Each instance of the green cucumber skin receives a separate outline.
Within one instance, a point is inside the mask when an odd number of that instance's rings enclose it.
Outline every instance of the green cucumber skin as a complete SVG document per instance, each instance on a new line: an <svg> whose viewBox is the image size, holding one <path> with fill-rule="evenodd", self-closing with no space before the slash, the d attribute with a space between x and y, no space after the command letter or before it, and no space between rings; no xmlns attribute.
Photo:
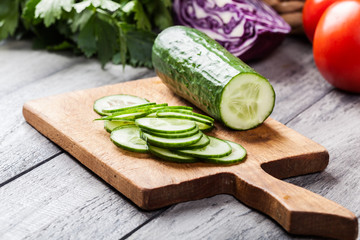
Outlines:
<svg viewBox="0 0 360 240"><path fill-rule="evenodd" d="M256 72L250 67L239 59L230 53L218 43L203 33L195 29L182 26L175 26L166 29L158 35L153 46L152 59L154 67L158 75L167 86L178 95L189 101L217 120L222 121L220 110L220 104L224 88L232 79L240 74L248 73L256 75L265 81L269 81Z"/></svg>

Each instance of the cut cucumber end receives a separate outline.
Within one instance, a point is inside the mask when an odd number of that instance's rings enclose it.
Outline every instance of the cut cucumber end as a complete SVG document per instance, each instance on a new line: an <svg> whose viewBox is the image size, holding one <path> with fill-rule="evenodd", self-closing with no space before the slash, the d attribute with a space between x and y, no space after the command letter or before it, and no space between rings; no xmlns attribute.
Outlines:
<svg viewBox="0 0 360 240"><path fill-rule="evenodd" d="M275 101L275 94L274 90L269 82L258 74L250 73L244 73L236 76L226 85L223 91L221 99L220 108L221 119L225 125L233 129L240 130L247 130L255 127L264 122L271 113L274 107Z"/></svg>

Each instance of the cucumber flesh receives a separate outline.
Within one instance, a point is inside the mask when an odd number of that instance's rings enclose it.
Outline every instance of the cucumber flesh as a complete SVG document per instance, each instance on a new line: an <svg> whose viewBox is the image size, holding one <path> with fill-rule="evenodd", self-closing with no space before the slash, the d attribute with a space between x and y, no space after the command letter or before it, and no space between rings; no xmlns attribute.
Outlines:
<svg viewBox="0 0 360 240"><path fill-rule="evenodd" d="M141 111L145 112L146 111L153 111L162 109L167 106L167 103L161 104L149 103L147 104L143 104L129 107L117 109L116 111L112 112L111 113L112 116L121 115L121 114L134 112ZM106 111L105 109L104 111Z"/></svg>
<svg viewBox="0 0 360 240"><path fill-rule="evenodd" d="M186 132L191 130L195 128L196 126L195 122L188 120L181 119L167 118L140 118L135 120L135 124L137 125L141 128L150 131L154 131L166 133L175 133Z"/></svg>
<svg viewBox="0 0 360 240"><path fill-rule="evenodd" d="M155 105L157 104L153 102L149 102L149 103L138 104L130 106L120 107L117 106L110 108L103 109L103 112L106 113L112 113L119 112L132 109L138 109L142 107L146 107Z"/></svg>
<svg viewBox="0 0 360 240"><path fill-rule="evenodd" d="M237 163L244 160L246 156L246 151L241 145L230 141L225 141L231 146L232 150L231 154L227 156L219 158L209 158L203 159L204 162L215 163L226 164L230 164Z"/></svg>
<svg viewBox="0 0 360 240"><path fill-rule="evenodd" d="M148 152L148 148L147 144L144 140L140 138L140 129L135 125L129 125L125 126L122 126L114 129L111 133L110 138L115 145L126 150L137 152L145 153Z"/></svg>
<svg viewBox="0 0 360 240"><path fill-rule="evenodd" d="M170 109L165 109L158 112L172 112L181 113L189 115L195 116L209 120L210 122L214 122L214 119L206 115L201 114L186 110L177 108L172 109L171 107L167 107Z"/></svg>
<svg viewBox="0 0 360 240"><path fill-rule="evenodd" d="M166 138L182 138L191 136L197 134L199 132L199 128L197 125L195 128L191 130L186 132L176 133L165 133L153 131L142 130L143 132L156 136Z"/></svg>
<svg viewBox="0 0 360 240"><path fill-rule="evenodd" d="M191 111L190 112L194 109L192 107L186 106L168 106L163 109L165 110L180 110L185 111L183 110L187 111Z"/></svg>
<svg viewBox="0 0 360 240"><path fill-rule="evenodd" d="M116 107L127 107L140 104L145 104L149 101L143 98L131 95L121 94L117 94L119 95L112 95L103 97L95 101L93 106L93 110L102 116L109 115L109 113L106 113L102 111L105 109Z"/></svg>
<svg viewBox="0 0 360 240"><path fill-rule="evenodd" d="M142 132L140 136L143 139L150 144L155 146L168 148L181 147L187 146L195 143L199 141L202 137L203 133L199 132L196 134L188 137L178 138L164 138L152 135Z"/></svg>
<svg viewBox="0 0 360 240"><path fill-rule="evenodd" d="M171 118L186 119L191 120L209 125L210 125L214 124L212 123L214 122L206 118L201 117L201 116L192 115L192 112L185 113L187 112L185 111L182 112L166 111L161 110L156 113L157 117L162 118Z"/></svg>
<svg viewBox="0 0 360 240"><path fill-rule="evenodd" d="M183 147L178 147L173 149L193 149L202 148L206 146L210 143L210 139L209 138L207 135L203 134L201 139L197 142L191 145L190 145Z"/></svg>
<svg viewBox="0 0 360 240"><path fill-rule="evenodd" d="M132 120L143 117L147 115L149 111L137 111L139 112L134 112L126 113L118 115L113 115L97 119L94 120L107 120L114 121L121 120L119 121L126 120Z"/></svg>
<svg viewBox="0 0 360 240"><path fill-rule="evenodd" d="M239 130L245 130L253 128L262 123L271 113L274 107L275 95L274 90L267 80L254 74L240 74L230 81L225 87L222 94L220 105L221 119L228 127Z"/></svg>
<svg viewBox="0 0 360 240"><path fill-rule="evenodd" d="M214 137L208 136L210 139L210 143L206 146L202 148L185 150L175 150L176 153L183 155L201 158L214 158L223 157L231 154L232 149L230 145L227 142L220 139Z"/></svg>
<svg viewBox="0 0 360 240"><path fill-rule="evenodd" d="M173 162L188 163L197 162L197 159L192 157L180 155L170 150L154 146L150 145L148 145L149 151L154 155L164 160Z"/></svg>
<svg viewBox="0 0 360 240"><path fill-rule="evenodd" d="M120 121L104 121L104 127L106 131L110 133L116 128L121 126L130 125L134 125L135 123L134 121L128 120L124 120Z"/></svg>
<svg viewBox="0 0 360 240"><path fill-rule="evenodd" d="M212 125L205 124L200 122L195 122L197 126L198 126L201 131L206 132L212 130L214 127L213 123Z"/></svg>

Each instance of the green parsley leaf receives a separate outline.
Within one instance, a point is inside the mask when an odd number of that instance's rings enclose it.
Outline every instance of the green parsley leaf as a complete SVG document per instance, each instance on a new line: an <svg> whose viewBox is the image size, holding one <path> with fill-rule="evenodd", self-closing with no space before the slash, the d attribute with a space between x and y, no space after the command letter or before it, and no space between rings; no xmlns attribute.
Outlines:
<svg viewBox="0 0 360 240"><path fill-rule="evenodd" d="M48 27L55 22L55 21L60 19L62 13L62 9L65 11L70 12L72 8L74 1L75 0L42 0L36 5L35 14L35 18L39 18L44 19L44 23L46 27Z"/></svg>
<svg viewBox="0 0 360 240"><path fill-rule="evenodd" d="M19 11L18 12L19 4L19 0L1 0L0 3L0 40L7 38L9 35L13 35L18 25Z"/></svg>
<svg viewBox="0 0 360 240"><path fill-rule="evenodd" d="M78 31L83 29L85 25L89 20L94 13L90 10L85 9L87 10L80 12L82 13L75 14L73 18L71 19L70 20L70 26L73 33L77 32Z"/></svg>
<svg viewBox="0 0 360 240"><path fill-rule="evenodd" d="M128 14L134 13L134 17L138 29L147 30L151 30L151 24L144 11L144 9L141 3L137 0L133 0L129 2L122 8L122 11Z"/></svg>
<svg viewBox="0 0 360 240"><path fill-rule="evenodd" d="M75 4L74 7L77 13L81 13L83 11L87 8L91 6L91 5L96 8L100 8L104 10L109 10L107 11L113 12L120 8L120 4L110 0L87 0Z"/></svg>
<svg viewBox="0 0 360 240"><path fill-rule="evenodd" d="M97 52L96 41L95 24L96 20L96 16L94 14L84 26L82 30L80 32L78 36L78 41L77 41L79 48L83 51L86 56L86 57L90 57Z"/></svg>
<svg viewBox="0 0 360 240"><path fill-rule="evenodd" d="M126 42L130 57L130 64L134 66L145 66L151 69L152 65L151 57L152 53L152 47L156 36L153 32L140 30L136 29L128 24L126 31L125 29Z"/></svg>
<svg viewBox="0 0 360 240"><path fill-rule="evenodd" d="M113 20L110 15L104 12L98 10L89 20L84 27L80 32L78 38L78 46L84 53L88 57L90 57L96 53L103 67L113 56L116 52L118 46L117 39L117 30L112 24Z"/></svg>

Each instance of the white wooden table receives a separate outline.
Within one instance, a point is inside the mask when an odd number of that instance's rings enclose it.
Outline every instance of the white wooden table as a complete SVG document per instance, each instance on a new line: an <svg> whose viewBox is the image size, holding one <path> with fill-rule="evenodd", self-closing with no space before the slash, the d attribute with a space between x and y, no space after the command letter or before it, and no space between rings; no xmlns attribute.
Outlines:
<svg viewBox="0 0 360 240"><path fill-rule="evenodd" d="M30 42L20 41L8 41L0 43L0 110L2 118L0 122L0 239L258 239L296 239L301 237L287 234L279 225L264 215L244 205L231 196L219 195L206 199L182 203L154 211L143 211L83 166L79 162L27 124L22 115L22 105L28 100L66 92L154 76L154 70L127 67L123 71L121 66L107 65L104 72L96 60L89 60L82 57L75 57L65 53L54 53L32 50ZM304 39L288 38L272 55L262 61L250 63L258 72L269 78L275 89L277 95L276 104L272 117L326 147L330 154L330 162L325 171L286 180L319 194L342 205L360 217L360 95L346 93L333 88L320 76L313 61L311 45Z"/></svg>

